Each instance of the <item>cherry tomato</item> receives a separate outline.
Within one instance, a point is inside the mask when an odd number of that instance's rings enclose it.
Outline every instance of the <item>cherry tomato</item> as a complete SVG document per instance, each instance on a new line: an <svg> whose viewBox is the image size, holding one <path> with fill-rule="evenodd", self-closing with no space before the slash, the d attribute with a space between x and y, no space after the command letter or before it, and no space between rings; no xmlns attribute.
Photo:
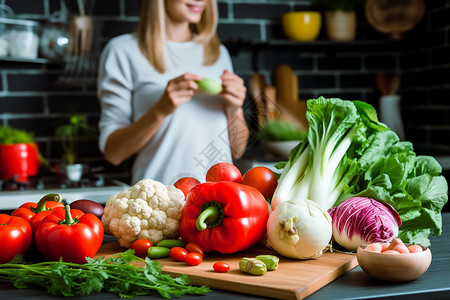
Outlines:
<svg viewBox="0 0 450 300"><path fill-rule="evenodd" d="M182 177L184 178L180 178L177 182L175 182L174 186L179 189L184 193L185 197L186 199L187 197L187 195L192 188L197 185L200 184L200 181L195 178L191 177Z"/></svg>
<svg viewBox="0 0 450 300"><path fill-rule="evenodd" d="M214 182L223 181L229 181L233 182L242 183L242 175L238 168L232 164L223 162L224 163L218 163L209 168L206 175L206 181Z"/></svg>
<svg viewBox="0 0 450 300"><path fill-rule="evenodd" d="M191 266L195 266L201 264L203 260L203 257L198 253L197 253L191 252L193 253L188 253L185 258L186 265L187 264Z"/></svg>
<svg viewBox="0 0 450 300"><path fill-rule="evenodd" d="M135 241L130 245L130 248L134 250L136 255L146 255L148 250L148 248L152 247L153 245L149 240L143 239L139 239Z"/></svg>
<svg viewBox="0 0 450 300"><path fill-rule="evenodd" d="M204 257L204 251L201 247L201 246L193 242L189 242L191 243L187 243L184 248L190 253L197 253Z"/></svg>
<svg viewBox="0 0 450 300"><path fill-rule="evenodd" d="M176 261L185 261L186 255L187 257L188 252L187 250L181 247L174 247L170 249L170 253L169 253L172 258Z"/></svg>
<svg viewBox="0 0 450 300"><path fill-rule="evenodd" d="M251 169L246 172L243 177L242 182L245 185L251 186L257 189L267 199L271 198L277 186L278 182L277 175L273 171L266 167L259 166Z"/></svg>
<svg viewBox="0 0 450 300"><path fill-rule="evenodd" d="M224 273L228 271L230 269L230 265L224 262L216 262L215 264L214 262L213 269L217 272Z"/></svg>

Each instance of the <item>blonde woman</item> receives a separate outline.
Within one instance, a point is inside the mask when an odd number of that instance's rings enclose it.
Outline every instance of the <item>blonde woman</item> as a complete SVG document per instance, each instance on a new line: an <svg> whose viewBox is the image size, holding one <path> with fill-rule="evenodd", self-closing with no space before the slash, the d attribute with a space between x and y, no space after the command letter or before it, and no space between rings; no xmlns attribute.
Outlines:
<svg viewBox="0 0 450 300"><path fill-rule="evenodd" d="M217 4L215 0L142 0L139 25L136 32L119 36L109 42L102 53L99 72L98 95L101 103L100 132L99 146L106 159L114 165L118 165L130 156L137 155L132 170L132 184L143 178L148 178L171 184L181 177L190 176L204 182L207 168L218 162L231 162L242 155L247 145L248 131L242 107L247 91L241 78L234 73L229 53L217 38L216 31L218 19ZM197 82L204 78L216 79L222 82L222 92L218 95L208 95L200 91Z"/></svg>

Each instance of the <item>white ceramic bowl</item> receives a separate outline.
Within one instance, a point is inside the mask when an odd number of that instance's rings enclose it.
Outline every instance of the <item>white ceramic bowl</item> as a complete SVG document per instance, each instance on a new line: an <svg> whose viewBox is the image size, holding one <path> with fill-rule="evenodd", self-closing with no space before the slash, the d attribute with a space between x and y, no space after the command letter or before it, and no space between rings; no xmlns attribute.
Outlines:
<svg viewBox="0 0 450 300"><path fill-rule="evenodd" d="M365 246L360 246L357 250L357 259L360 266L367 274L373 278L380 280L394 282L402 282L414 280L421 276L429 268L432 258L431 251L426 247L421 246L424 251L416 253L403 254L391 253L382 253L365 250ZM408 246L410 244L404 244Z"/></svg>
<svg viewBox="0 0 450 300"><path fill-rule="evenodd" d="M266 142L266 145L268 149L272 152L281 156L285 158L289 158L290 152L291 149L298 145L300 141L269 141L271 142Z"/></svg>

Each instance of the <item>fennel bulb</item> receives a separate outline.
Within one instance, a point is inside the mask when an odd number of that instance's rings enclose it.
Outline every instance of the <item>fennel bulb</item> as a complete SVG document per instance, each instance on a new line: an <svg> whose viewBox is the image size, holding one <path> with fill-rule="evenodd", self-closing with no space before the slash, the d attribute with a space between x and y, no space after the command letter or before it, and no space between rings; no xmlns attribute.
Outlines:
<svg viewBox="0 0 450 300"><path fill-rule="evenodd" d="M277 206L269 216L267 224L267 242L276 252L284 256L295 259L307 259L321 255L324 248L329 244L332 234L332 220L329 214L316 203L305 198L304 200L286 201Z"/></svg>

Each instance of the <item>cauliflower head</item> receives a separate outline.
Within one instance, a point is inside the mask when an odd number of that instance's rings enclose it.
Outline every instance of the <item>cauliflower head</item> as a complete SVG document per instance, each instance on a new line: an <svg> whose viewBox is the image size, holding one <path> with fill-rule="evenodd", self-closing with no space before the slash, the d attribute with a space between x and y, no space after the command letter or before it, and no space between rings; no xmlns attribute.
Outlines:
<svg viewBox="0 0 450 300"><path fill-rule="evenodd" d="M164 239L173 238L178 238L179 222L181 218L182 210L185 203L185 198L183 192L172 185L167 186L160 182L149 179L144 179L127 189L109 198L106 203L102 220L105 232L112 234L118 239L120 246L129 248L132 242L138 239L146 239L155 244Z"/></svg>

